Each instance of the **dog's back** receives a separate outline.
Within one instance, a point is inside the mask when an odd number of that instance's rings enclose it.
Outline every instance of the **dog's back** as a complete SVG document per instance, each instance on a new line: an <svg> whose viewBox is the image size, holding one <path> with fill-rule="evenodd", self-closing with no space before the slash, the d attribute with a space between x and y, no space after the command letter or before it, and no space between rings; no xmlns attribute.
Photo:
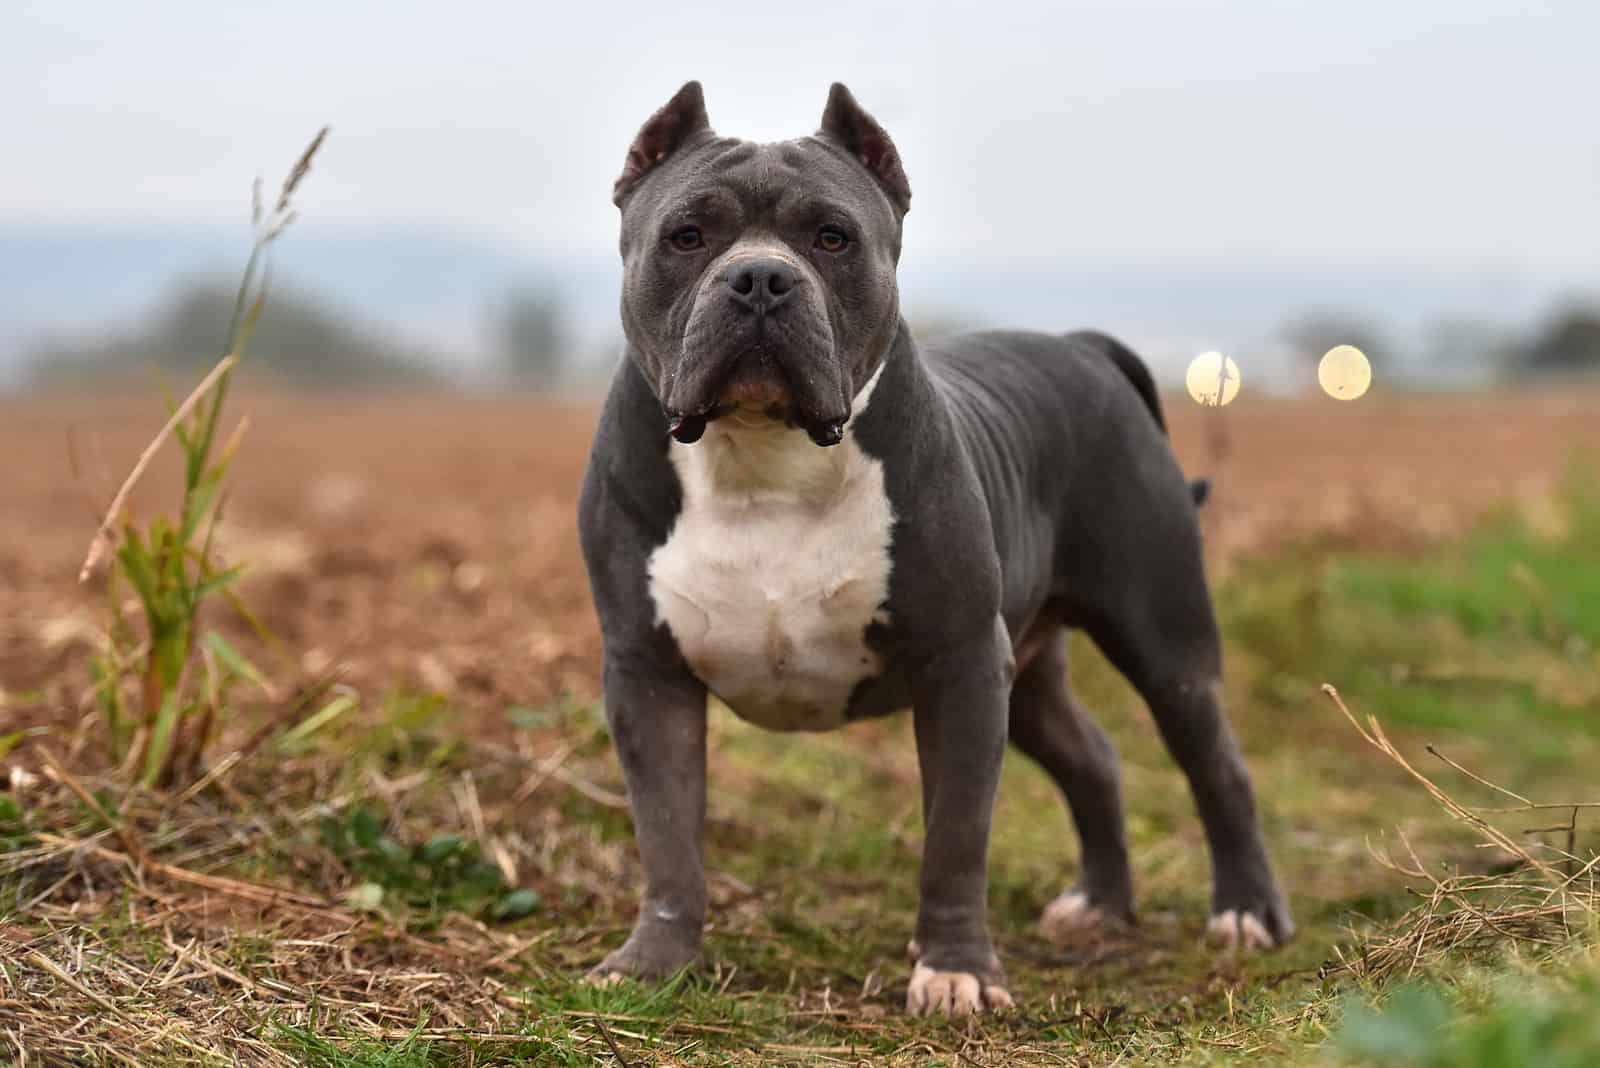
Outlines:
<svg viewBox="0 0 1600 1068"><path fill-rule="evenodd" d="M1086 332L1058 335L1021 331L988 331L936 339L923 346L922 357L950 410L987 496L999 557L1005 562L1008 618L1026 619L1040 588L1081 603L1086 614L1114 610L1111 602L1135 597L1144 577L1167 573L1175 561L1198 570L1198 531L1194 505L1204 486L1187 482L1168 443L1158 393L1147 369L1135 354L1105 334Z"/></svg>

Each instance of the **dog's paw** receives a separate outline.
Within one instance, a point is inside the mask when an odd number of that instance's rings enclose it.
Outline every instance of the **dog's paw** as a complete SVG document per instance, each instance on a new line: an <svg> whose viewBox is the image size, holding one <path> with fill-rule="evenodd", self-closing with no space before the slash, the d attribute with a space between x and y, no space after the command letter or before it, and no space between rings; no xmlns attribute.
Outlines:
<svg viewBox="0 0 1600 1068"><path fill-rule="evenodd" d="M1091 937L1106 931L1129 926L1132 921L1131 914L1109 910L1093 903L1086 892L1074 889L1063 892L1047 905L1041 914L1038 925L1040 934L1051 943L1065 944Z"/></svg>
<svg viewBox="0 0 1600 1068"><path fill-rule="evenodd" d="M1233 863L1219 863L1212 899L1211 916L1206 929L1206 940L1226 952L1265 950L1283 945L1295 936L1295 928L1285 896L1273 877L1264 856L1258 854L1252 862L1249 858Z"/></svg>
<svg viewBox="0 0 1600 1068"><path fill-rule="evenodd" d="M1275 948L1293 936L1294 928L1286 913L1280 909L1276 910L1225 909L1214 914L1207 923L1206 940L1211 944L1227 952L1265 950Z"/></svg>
<svg viewBox="0 0 1600 1068"><path fill-rule="evenodd" d="M984 983L973 973L956 971L939 971L919 963L914 967L907 995L907 1011L914 1016L930 1016L965 1017L985 1012L1004 1013L1015 1006L1009 993L997 983Z"/></svg>
<svg viewBox="0 0 1600 1068"><path fill-rule="evenodd" d="M1103 910L1091 904L1087 895L1080 891L1070 890L1062 893L1047 905L1040 916L1039 925L1040 933L1049 941L1058 943L1071 941L1087 933L1098 931L1106 925L1107 918Z"/></svg>
<svg viewBox="0 0 1600 1068"><path fill-rule="evenodd" d="M1068 890L1060 894L1045 907L1039 919L1039 931L1044 938L1055 943L1070 942L1103 929L1110 922L1104 910L1092 904L1085 893L1075 890Z"/></svg>
<svg viewBox="0 0 1600 1068"><path fill-rule="evenodd" d="M611 985L623 979L653 981L668 978L695 962L699 955L698 947L683 940L667 937L658 932L644 933L636 930L623 945L605 957L603 961L589 972L586 978L592 983Z"/></svg>

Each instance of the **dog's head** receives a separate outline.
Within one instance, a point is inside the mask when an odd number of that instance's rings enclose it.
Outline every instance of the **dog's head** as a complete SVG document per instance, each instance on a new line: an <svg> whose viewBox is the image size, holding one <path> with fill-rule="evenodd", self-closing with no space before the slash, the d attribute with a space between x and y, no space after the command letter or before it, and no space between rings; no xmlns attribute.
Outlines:
<svg viewBox="0 0 1600 1068"><path fill-rule="evenodd" d="M816 135L772 145L716 136L709 124L700 84L691 81L644 124L629 151L613 195L622 212L623 323L633 357L657 393L674 437L686 443L696 440L711 419L779 420L804 429L819 446L839 442L855 396L874 373L892 341L899 321L896 271L910 190L894 144L841 83L833 85Z"/></svg>

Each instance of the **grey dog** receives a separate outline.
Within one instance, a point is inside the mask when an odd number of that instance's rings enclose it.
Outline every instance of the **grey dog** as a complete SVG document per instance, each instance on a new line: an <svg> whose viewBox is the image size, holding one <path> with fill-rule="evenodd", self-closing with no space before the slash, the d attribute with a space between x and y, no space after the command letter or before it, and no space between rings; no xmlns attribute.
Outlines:
<svg viewBox="0 0 1600 1068"><path fill-rule="evenodd" d="M1211 937L1233 947L1269 947L1294 931L1263 846L1248 773L1219 702L1220 641L1203 568L1196 509L1201 492L1179 472L1150 374L1133 353L1103 334L976 333L918 346L900 314L896 274L911 189L894 143L842 84L833 85L816 135L770 145L717 136L710 127L700 84L690 81L639 130L613 192L621 211L622 315L628 345L599 420L580 500L580 534L603 635L605 711L628 790L646 885L633 934L596 969L601 976L663 977L698 958L707 903L703 856L708 692L749 721L774 730L822 730L912 707L926 832L907 1006L914 1013L966 1014L1011 1005L986 920L986 863L992 811L1007 737L1060 784L1081 841L1081 879L1048 906L1043 923L1056 936L1135 915L1114 747L1069 691L1063 629L1082 628L1145 699L1198 804L1213 868Z"/></svg>

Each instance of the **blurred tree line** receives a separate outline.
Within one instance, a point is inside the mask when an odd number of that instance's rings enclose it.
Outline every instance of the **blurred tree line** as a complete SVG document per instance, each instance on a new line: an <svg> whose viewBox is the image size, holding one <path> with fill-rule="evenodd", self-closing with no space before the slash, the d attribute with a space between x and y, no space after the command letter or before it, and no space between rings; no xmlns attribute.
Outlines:
<svg viewBox="0 0 1600 1068"><path fill-rule="evenodd" d="M1420 380L1447 378L1464 373L1515 382L1530 377L1600 374L1600 306L1575 303L1556 312L1525 335L1484 320L1452 318L1433 323L1412 366ZM1322 310L1306 314L1283 328L1282 339L1313 370L1326 352L1337 345L1354 345L1378 365L1392 362L1396 348L1373 322L1354 311Z"/></svg>
<svg viewBox="0 0 1600 1068"><path fill-rule="evenodd" d="M36 381L55 382L91 377L136 375L153 367L178 372L203 372L220 358L235 304L236 290L232 285L207 281L184 283L140 325L91 339L47 341L35 347L27 360L31 375ZM412 351L372 335L311 296L275 286L249 340L248 366L294 384L353 384L373 382L388 384L429 380L438 374L437 361L424 351Z"/></svg>
<svg viewBox="0 0 1600 1068"><path fill-rule="evenodd" d="M290 385L390 385L440 381L452 373L452 365L443 356L375 335L337 308L306 293L275 286L249 342L249 368ZM231 284L207 281L183 283L142 322L104 335L46 341L33 346L26 359L30 379L47 384L94 378L137 376L153 368L182 373L201 373L219 359L237 295ZM574 342L567 302L554 284L528 283L512 287L486 307L492 362L489 372L494 379L534 390L561 386L574 372Z"/></svg>
<svg viewBox="0 0 1600 1068"><path fill-rule="evenodd" d="M553 285L523 284L512 289L502 296L491 309L495 355L498 373L520 387L549 388L561 385L573 371L574 344L567 303Z"/></svg>
<svg viewBox="0 0 1600 1068"><path fill-rule="evenodd" d="M1573 308L1558 315L1536 336L1524 352L1522 362L1529 370L1557 372L1585 371L1590 372L1600 370L1600 310Z"/></svg>
<svg viewBox="0 0 1600 1068"><path fill-rule="evenodd" d="M1402 354L1367 317L1350 310L1320 310L1300 317L1281 330L1281 340L1312 370L1327 350L1339 344L1354 344L1378 365L1420 384L1464 378L1521 380L1531 376L1600 373L1600 305L1572 304L1524 335L1484 321L1454 319L1435 323L1423 340ZM442 356L378 336L337 308L293 287L276 288L250 342L249 366L291 385L391 385L441 381L459 367ZM181 285L140 324L104 336L40 343L29 353L28 368L34 381L48 383L94 377L137 376L154 367L187 374L205 370L219 357L236 296L231 284L192 282ZM483 318L490 361L488 372L495 382L535 390L592 384L595 368L578 350L570 302L558 279L535 277L516 282L485 304ZM920 338L973 327L967 319L938 307L921 309L911 320Z"/></svg>

